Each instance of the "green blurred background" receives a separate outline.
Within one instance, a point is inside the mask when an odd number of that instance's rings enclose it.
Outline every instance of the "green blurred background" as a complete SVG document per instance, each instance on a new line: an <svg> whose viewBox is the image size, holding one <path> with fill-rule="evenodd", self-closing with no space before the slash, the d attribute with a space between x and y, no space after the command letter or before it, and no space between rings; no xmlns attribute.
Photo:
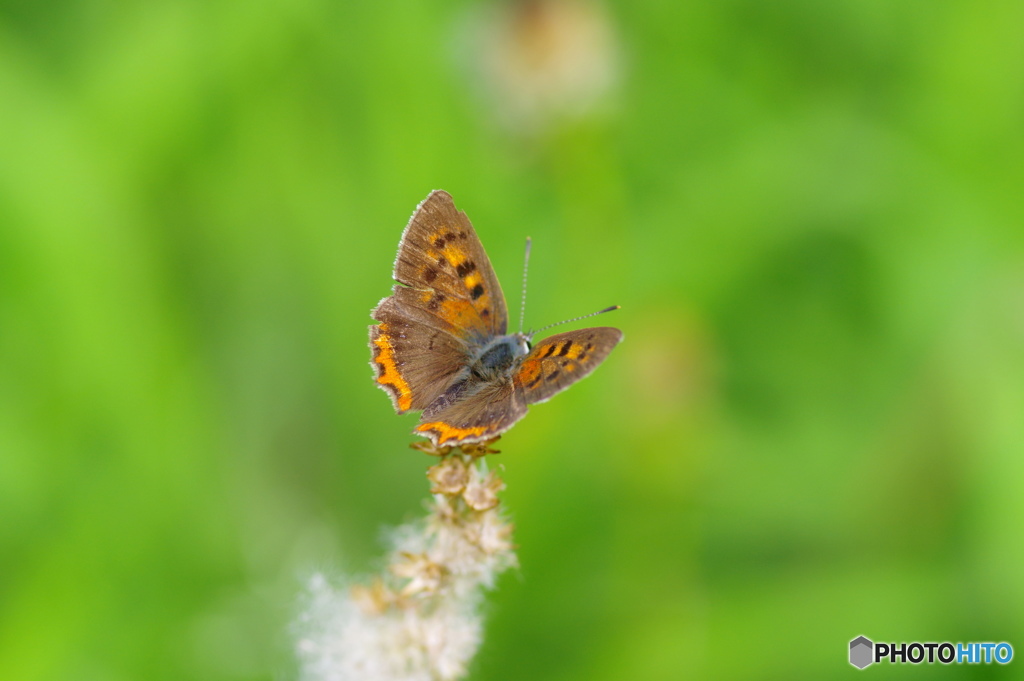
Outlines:
<svg viewBox="0 0 1024 681"><path fill-rule="evenodd" d="M551 11L468 2L342 3L298 1L117 3L96 1L0 4L0 674L6 679L293 679L290 629L304 577L316 569L366 575L381 566L381 529L420 515L429 458L407 449L415 417L396 417L368 368L367 313L388 290L396 243L412 209L432 188L446 188L475 223L515 310L524 236L534 237L527 325L537 326L619 303L601 322L622 327L627 338L596 375L532 413L500 442L521 564L489 598L487 634L472 679L826 679L857 673L846 661L848 641L860 634L882 641L1010 641L1024 654L1024 229L1024 47L1020 1L893 3L881 0L616 3ZM1009 678L1024 661L1005 667L930 667L928 678ZM863 673L887 679L907 670L882 666Z"/></svg>

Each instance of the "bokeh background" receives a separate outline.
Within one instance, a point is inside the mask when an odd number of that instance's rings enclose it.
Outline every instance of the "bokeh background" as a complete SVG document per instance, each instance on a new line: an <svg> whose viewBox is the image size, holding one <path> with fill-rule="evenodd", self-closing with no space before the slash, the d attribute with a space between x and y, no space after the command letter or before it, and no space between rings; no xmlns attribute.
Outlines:
<svg viewBox="0 0 1024 681"><path fill-rule="evenodd" d="M538 326L619 303L623 309L600 319L624 329L626 340L595 375L532 413L501 441L507 504L516 521L521 564L488 599L488 631L471 679L833 679L857 672L846 663L848 641L861 633L879 641L1011 641L1024 654L1024 200L1024 5L1018 2L750 1L580 4L471 2L353 3L306 1L109 3L97 1L0 4L0 675L17 680L294 679L290 629L304 577L317 568L358 576L381 567L381 529L419 515L429 458L407 448L414 417L397 417L371 379L366 332L369 311L388 291L397 238L414 207L432 188L446 188L476 224L515 311L524 236L534 237L527 325ZM1014 668L930 667L928 678L1011 678ZM904 669L873 667L873 678L893 678Z"/></svg>

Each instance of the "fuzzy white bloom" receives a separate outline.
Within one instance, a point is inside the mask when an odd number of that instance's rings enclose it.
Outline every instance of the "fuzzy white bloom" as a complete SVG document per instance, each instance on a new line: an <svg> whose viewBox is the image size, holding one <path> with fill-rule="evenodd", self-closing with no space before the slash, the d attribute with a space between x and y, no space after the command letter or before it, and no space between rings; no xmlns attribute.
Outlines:
<svg viewBox="0 0 1024 681"><path fill-rule="evenodd" d="M481 640L482 621L478 609L479 595L459 601L451 599L426 613L417 608L405 609L396 608L383 613L366 612L348 589L333 587L322 574L317 574L309 581L309 603L300 620L300 628L304 630L298 642L298 650L302 664L302 679L309 681L432 681L436 679L456 679L463 675Z"/></svg>
<svg viewBox="0 0 1024 681"><path fill-rule="evenodd" d="M391 557L389 570L370 586L336 587L321 573L309 579L305 607L297 623L297 646L303 681L447 681L462 678L482 639L482 589L493 587L498 574L516 563L510 540L512 527L500 516L496 494L504 485L495 475L462 454L449 455L427 475L447 492L433 494L426 519L396 528L391 534Z"/></svg>

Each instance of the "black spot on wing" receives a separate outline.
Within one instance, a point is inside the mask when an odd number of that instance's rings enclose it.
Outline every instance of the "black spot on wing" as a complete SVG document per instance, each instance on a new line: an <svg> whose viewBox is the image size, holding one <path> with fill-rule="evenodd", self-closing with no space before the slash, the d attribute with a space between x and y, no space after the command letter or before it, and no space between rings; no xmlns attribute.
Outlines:
<svg viewBox="0 0 1024 681"><path fill-rule="evenodd" d="M446 300L446 296L436 291L433 296L430 300L427 305L428 310L433 311L437 311L442 303Z"/></svg>
<svg viewBox="0 0 1024 681"><path fill-rule="evenodd" d="M560 348L559 347L558 356L563 356L567 355L572 345L572 340L566 340Z"/></svg>
<svg viewBox="0 0 1024 681"><path fill-rule="evenodd" d="M476 270L477 266L471 259L459 264L456 268L456 272L458 276L463 278L472 272Z"/></svg>
<svg viewBox="0 0 1024 681"><path fill-rule="evenodd" d="M471 299L475 301L483 295L484 291L484 287L478 283L470 292Z"/></svg>

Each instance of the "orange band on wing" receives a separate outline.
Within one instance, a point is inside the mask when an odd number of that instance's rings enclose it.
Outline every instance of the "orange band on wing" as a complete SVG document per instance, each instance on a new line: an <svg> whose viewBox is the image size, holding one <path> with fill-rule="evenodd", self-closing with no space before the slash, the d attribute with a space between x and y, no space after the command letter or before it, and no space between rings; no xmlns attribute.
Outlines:
<svg viewBox="0 0 1024 681"><path fill-rule="evenodd" d="M377 383L388 388L392 395L399 410L404 412L410 408L412 400L410 387L398 370L393 347L388 332L388 327L386 323L378 324L379 334L373 342L378 351L374 359L379 368L379 375L376 379Z"/></svg>
<svg viewBox="0 0 1024 681"><path fill-rule="evenodd" d="M430 309L447 321L457 326L471 326L476 322L483 321L485 325L490 324L491 319L484 319L489 315L492 308L492 296L483 276L478 268L478 264L472 261L466 248L458 242L465 237L465 233L456 231L444 225L438 231L433 233L430 238L433 248L428 248L426 252L428 259L448 267L460 279L470 299L436 301L440 309L436 307ZM433 296L428 292L422 301L428 304Z"/></svg>
<svg viewBox="0 0 1024 681"><path fill-rule="evenodd" d="M426 433L432 430L437 436L435 443L439 445L451 441L460 441L467 438L481 435L488 431L488 426L464 428L460 428L452 426L440 421L435 422L430 422L421 424L415 428L416 432Z"/></svg>
<svg viewBox="0 0 1024 681"><path fill-rule="evenodd" d="M541 364L541 360L537 359L528 359L524 361L516 375L516 378L520 384L525 385L534 384L539 377L542 369Z"/></svg>
<svg viewBox="0 0 1024 681"><path fill-rule="evenodd" d="M420 294L420 300L426 309L458 329L469 329L478 327L481 322L481 314L470 300L455 298L449 298L430 289L425 289ZM482 300L489 305L489 299L481 295Z"/></svg>

